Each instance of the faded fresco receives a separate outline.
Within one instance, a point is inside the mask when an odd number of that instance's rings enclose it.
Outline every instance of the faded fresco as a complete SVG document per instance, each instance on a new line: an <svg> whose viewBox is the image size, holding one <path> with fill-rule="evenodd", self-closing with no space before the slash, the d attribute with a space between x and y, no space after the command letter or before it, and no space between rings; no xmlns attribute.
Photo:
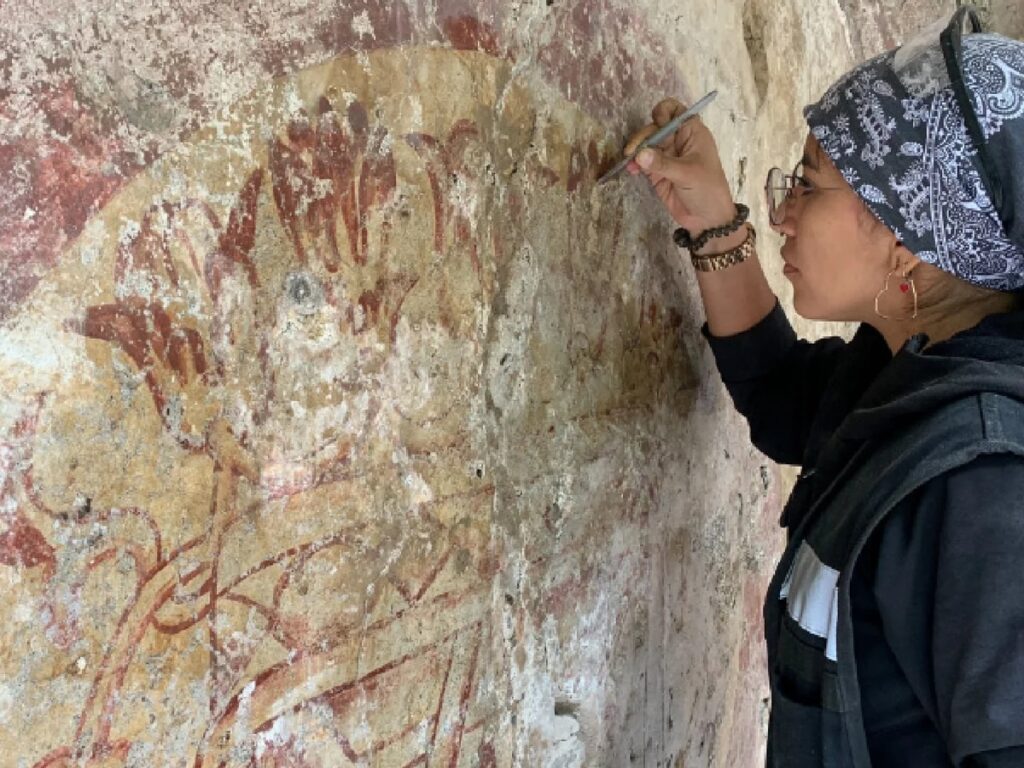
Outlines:
<svg viewBox="0 0 1024 768"><path fill-rule="evenodd" d="M769 281L789 301L759 199L764 170L794 160L804 137L797 110L880 37L898 38L901 18L887 2L817 6L794 1L521 3L352 0L282 0L274 4L36 0L0 6L0 551L0 768L196 768L757 766L762 760L768 703L760 602L783 537L776 523L790 478L752 448L698 331L704 317L690 266L671 245L671 229L650 192L631 179L599 188L594 182L659 97L722 93L705 118L715 129L737 197L753 207Z"/></svg>
<svg viewBox="0 0 1024 768"><path fill-rule="evenodd" d="M555 632L583 632L591 577L606 570L622 602L645 567L643 549L618 543L634 536L654 501L654 474L625 463L620 436L646 423L653 442L639 449L657 458L657 417L686 413L694 385L676 334L682 318L667 306L664 279L647 265L620 192L593 184L614 151L597 124L567 101L540 104L500 57L425 48L339 57L259 89L151 165L108 199L5 323L2 354L5 387L0 562L5 568L4 681L31 680L4 704L0 744L17 747L18 765L381 766L510 764L517 749L505 707L528 660L514 642L526 619L519 590L505 594L502 584L541 570L532 621L556 620ZM612 621L627 606L610 606L595 621ZM596 722L618 719L597 706Z"/></svg>

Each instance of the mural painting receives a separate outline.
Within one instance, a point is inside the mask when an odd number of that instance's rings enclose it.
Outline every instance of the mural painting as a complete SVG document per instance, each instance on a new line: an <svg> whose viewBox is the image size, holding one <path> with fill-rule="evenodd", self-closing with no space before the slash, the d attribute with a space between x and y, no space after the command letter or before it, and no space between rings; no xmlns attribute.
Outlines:
<svg viewBox="0 0 1024 768"><path fill-rule="evenodd" d="M485 53L409 46L341 56L275 80L234 104L109 197L5 322L0 360L6 394L0 415L0 615L0 745L17 745L18 766L480 766L522 764L536 736L514 720L525 668L537 665L530 627L560 636L587 631L577 600L594 604L595 574L605 571L624 597L645 584L645 518L655 506L658 447L644 441L643 456L629 456L639 423L655 438L666 413L686 414L693 378L677 339L683 318L670 308L673 285L646 256L635 204L593 182L617 149L602 129L570 102L516 75L509 61ZM609 729L625 705L608 695L569 707L579 722ZM604 660L628 634L628 603L602 608Z"/></svg>

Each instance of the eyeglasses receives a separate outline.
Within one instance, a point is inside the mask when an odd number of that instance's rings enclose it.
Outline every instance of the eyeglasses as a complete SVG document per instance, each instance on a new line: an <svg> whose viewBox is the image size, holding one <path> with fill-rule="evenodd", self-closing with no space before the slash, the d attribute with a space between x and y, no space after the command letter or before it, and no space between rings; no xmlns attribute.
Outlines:
<svg viewBox="0 0 1024 768"><path fill-rule="evenodd" d="M794 168L792 174L785 174L781 168L774 167L769 171L765 185L765 192L770 224L778 226L784 221L786 213L786 204L789 199L796 194L795 190L806 188L810 184L801 176L797 172L801 165L799 162Z"/></svg>
<svg viewBox="0 0 1024 768"><path fill-rule="evenodd" d="M765 185L765 192L770 223L776 226L781 225L785 219L787 201L798 194L796 190L805 190L811 187L810 183L802 176L798 172L802 163L798 163L791 174L785 174L781 168L774 167L769 171Z"/></svg>
<svg viewBox="0 0 1024 768"><path fill-rule="evenodd" d="M804 165L802 161L797 163L791 174L785 174L779 167L774 167L769 171L765 185L765 191L770 223L775 226L781 225L784 221L786 216L787 204L790 200L813 190L818 191L839 190L845 188L840 186L824 186L813 184L797 171Z"/></svg>

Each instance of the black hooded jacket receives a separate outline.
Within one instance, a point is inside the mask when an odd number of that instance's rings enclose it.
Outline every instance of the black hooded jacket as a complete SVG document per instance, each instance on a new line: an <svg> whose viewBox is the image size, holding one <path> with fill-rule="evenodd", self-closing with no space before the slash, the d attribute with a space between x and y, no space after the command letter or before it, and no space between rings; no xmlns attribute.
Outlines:
<svg viewBox="0 0 1024 768"><path fill-rule="evenodd" d="M950 766L1024 767L1024 456L987 453L924 484L900 503L874 532L856 567L851 585L855 655L867 741L874 768ZM706 323L701 329L736 408L747 419L753 444L775 462L802 466L802 480L779 521L791 534L814 498L865 440L879 438L973 392L994 392L1024 402L1024 311L989 316L977 325L925 349L927 335L915 335L893 356L879 331L864 323L849 342L834 336L813 343L798 339L778 302L770 314L748 331L728 337L712 337Z"/></svg>

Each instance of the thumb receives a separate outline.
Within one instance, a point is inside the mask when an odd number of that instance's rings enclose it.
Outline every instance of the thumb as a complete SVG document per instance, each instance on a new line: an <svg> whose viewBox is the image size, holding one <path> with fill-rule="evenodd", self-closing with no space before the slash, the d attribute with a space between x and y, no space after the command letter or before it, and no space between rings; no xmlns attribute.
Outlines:
<svg viewBox="0 0 1024 768"><path fill-rule="evenodd" d="M679 163L673 162L661 153L649 148L645 148L636 156L636 162L643 170L649 174L657 174L674 182L681 181Z"/></svg>

